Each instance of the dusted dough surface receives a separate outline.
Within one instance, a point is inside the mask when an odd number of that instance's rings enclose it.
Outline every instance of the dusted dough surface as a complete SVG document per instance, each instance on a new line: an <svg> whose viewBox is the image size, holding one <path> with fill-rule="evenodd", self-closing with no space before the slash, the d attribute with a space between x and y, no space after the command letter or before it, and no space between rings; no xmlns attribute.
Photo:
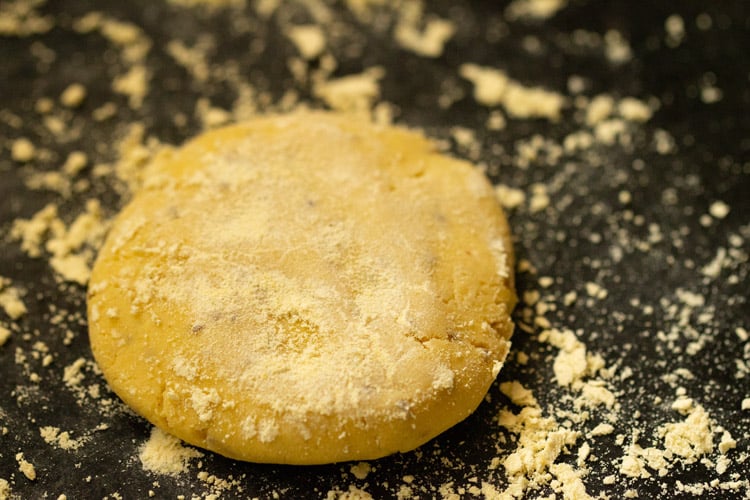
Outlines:
<svg viewBox="0 0 750 500"><path fill-rule="evenodd" d="M513 327L509 315L515 302L509 229L489 181L470 164L438 153L432 143L416 132L319 111L265 117L203 134L151 167L143 186L118 216L93 268L88 297L90 339L94 355L111 387L126 403L157 426L187 442L233 458L261 462L304 464L370 459L415 448L468 416L479 405L506 357Z"/></svg>

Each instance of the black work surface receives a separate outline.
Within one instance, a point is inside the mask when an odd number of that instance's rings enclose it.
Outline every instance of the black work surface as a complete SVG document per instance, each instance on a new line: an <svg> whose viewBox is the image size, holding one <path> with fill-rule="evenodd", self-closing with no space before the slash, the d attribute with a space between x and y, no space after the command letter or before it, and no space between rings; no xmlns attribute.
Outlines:
<svg viewBox="0 0 750 500"><path fill-rule="evenodd" d="M394 43L388 14L368 26L343 7L330 11L339 28L330 49L339 64L333 76L352 74L376 65L384 67L380 100L395 104L395 120L450 142L454 126L474 131L478 150L452 141L453 153L485 164L493 181L525 191L527 201L508 211L518 257L528 263L517 275L518 295L537 290L549 311L540 311L553 329L574 331L589 353L601 355L610 373L589 374L587 380L601 380L617 399L613 406L576 407L577 388L559 386L552 368L559 349L537 336L546 324L521 302L516 318L533 326L516 332L512 353L497 382L519 381L539 399L543 414L581 433L576 442L561 453L556 463L575 465L590 496L654 498L749 498L750 410L740 408L750 393L750 348L744 332L750 329L749 281L750 201L750 12L747 2L573 2L546 21L504 20L500 2L429 2L425 12L455 21L458 30L438 58L419 57ZM0 38L0 274L21 290L28 313L14 322L0 310L0 324L13 332L0 351L0 476L9 483L11 498L147 498L203 497L213 492L224 498L317 498L364 491L376 498L492 495L508 486L503 460L516 449L517 434L502 427L496 417L501 410L519 411L495 384L475 414L418 450L370 462L372 470L363 480L350 473L351 464L299 467L240 463L207 452L176 477L144 471L136 450L149 438L150 424L120 407L90 362L83 366L80 384L64 383L65 370L79 359L92 360L86 332L84 286L60 282L43 258L28 258L10 236L12 220L30 217L49 203L57 203L60 217L69 225L89 197L101 199L109 216L123 203L106 176L96 176L92 165L117 159L113 146L127 122L143 121L148 135L177 145L201 129L194 111L200 96L227 110L237 97L224 81L197 82L169 56L165 46L173 39L192 46L208 34L216 42L209 52L209 65L235 61L239 76L277 104L288 89L297 90L300 100L322 108L307 85L294 79L286 63L297 51L278 29L282 18L298 24L315 21L302 3L286 2L268 19L260 19L253 8L206 11L164 3L57 0L38 8L56 24L44 33ZM506 117L505 129L489 130L485 125L490 110L472 99L472 84L460 77L458 67L466 61L502 69L521 83L563 93L570 99L559 121ZM71 25L92 8L140 27L153 43L144 62L153 75L142 107L135 109L111 89L111 80L125 69L112 45L97 33L79 34ZM656 112L646 123L627 122L623 139L557 155L543 144L524 160L524 147L535 134L558 145L574 131L594 132L576 109L574 91L589 99L605 93L617 100L629 96L651 103ZM663 425L687 419L671 406L681 393L710 415L712 445L694 460L667 457L666 476L647 466L643 478L634 478L619 472L631 444L664 450ZM25 182L31 169L55 170L72 150L86 151L90 164L76 179L88 179L90 187L67 198L49 190L30 189ZM66 139L50 134L35 106L41 97L55 98L74 81L86 85L87 95L80 108L63 112L66 130L79 130ZM11 159L11 144L24 136L45 152L27 166ZM80 448L66 450L41 438L40 427L53 426L83 440ZM631 55L607 57L605 33L616 29L629 44ZM91 118L92 111L110 100L118 105L116 116L98 123ZM526 496L565 495L554 481L527 489ZM673 13L684 21L684 37L676 41L664 25ZM35 467L36 479L30 481L19 469L19 453ZM590 430L611 417L613 433L593 437ZM718 450L726 430L737 446ZM440 94L456 95L453 103L438 106ZM591 454L577 466L585 442Z"/></svg>

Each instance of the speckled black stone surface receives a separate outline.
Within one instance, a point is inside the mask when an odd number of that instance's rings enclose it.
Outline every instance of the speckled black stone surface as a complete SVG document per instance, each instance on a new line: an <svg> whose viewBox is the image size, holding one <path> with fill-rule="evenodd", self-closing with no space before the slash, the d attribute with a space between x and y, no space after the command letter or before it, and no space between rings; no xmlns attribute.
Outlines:
<svg viewBox="0 0 750 500"><path fill-rule="evenodd" d="M545 22L503 22L500 2L430 2L427 11L455 21L459 30L438 59L421 58L398 47L390 35L360 23L345 8L333 11L347 28L341 45L332 47L341 76L378 64L386 69L381 98L397 106L396 121L448 140L455 125L475 130L481 146L478 159L487 165L493 181L525 190L528 197L534 183L546 184L550 207L534 213L525 206L509 211L518 257L530 262L538 272L518 274L519 293L536 288L557 308L545 315L555 328L574 330L590 352L602 354L608 367L632 369L632 377L608 382L621 407L614 434L591 439L592 455L584 481L590 494L620 498L631 488L643 498L690 498L678 485L748 479L750 411L741 411L741 400L750 397L750 372L741 378L738 362L750 365L750 349L735 330L750 327L749 282L750 212L750 9L747 2L575 2ZM221 498L319 498L354 485L378 498L394 498L403 486L410 487L415 498L440 497L439 486L452 481L455 489L489 482L501 491L505 485L503 469L490 469L489 464L513 437L492 419L511 402L495 387L474 415L418 450L372 462L373 470L363 481L349 473L350 464L296 467L239 463L207 452L179 477L158 475L142 470L136 451L149 435L151 425L114 403L110 412L101 400L114 397L91 367L84 369L84 385L101 384L101 398L81 397L63 382L64 368L79 358L91 359L86 330L84 287L58 284L45 260L28 258L8 236L13 219L28 218L50 202L59 203L61 216L68 224L89 196L102 199L109 215L123 202L107 180L84 170L92 189L64 201L55 193L24 188L25 168L10 159L10 142L23 135L58 157L38 164L41 169L57 168L70 150L84 150L94 163L114 160L113 152L95 145L113 143L123 123L140 119L149 133L165 142L180 143L200 130L193 112L197 97L209 97L214 105L230 107L235 95L221 84L197 86L167 54L165 44L176 37L191 45L203 32L216 37L212 61L236 60L242 76L277 99L290 87L315 104L310 89L293 80L285 61L295 50L271 20L254 20L255 34L235 34L236 12L201 16L194 10L143 0L126 2L54 0L39 9L57 22L51 32L22 38L0 36L0 128L0 273L24 291L28 314L17 321L11 338L0 349L0 429L0 474L19 498L114 498L147 498L151 489L157 498L204 496L216 489L197 477L198 471L237 481ZM466 61L501 68L518 81L566 93L571 75L583 77L586 97L603 93L661 103L648 123L627 125L632 144L601 145L548 162L542 155L523 168L513 164L517 143L537 134L558 142L582 127L569 107L559 122L509 119L505 130L490 132L483 127L489 111L471 98L471 84L458 76L458 67ZM624 449L638 428L643 446L659 446L656 427L685 418L671 408L678 386L738 441L726 472L720 476L709 463L675 464L666 476L634 480L617 473ZM154 43L145 62L154 75L143 106L134 112L109 87L120 68L111 46L98 34L80 35L71 29L72 21L93 8L139 25ZM534 392L546 413L573 408L569 392L555 386L551 361L558 350L519 330L512 349L530 355L525 366L510 358L498 379L520 381ZM56 97L71 82L84 83L89 95L68 123L82 128L81 135L66 143L51 140L33 106L41 96ZM602 48L573 43L576 29L601 34L616 28L630 44L633 58L617 65L606 58ZM91 437L79 450L63 450L45 443L38 428L49 425ZM669 306L680 305L677 289L702 295L705 302L682 323ZM665 19L676 12L685 20L685 39L675 48L666 44ZM100 124L87 118L93 109L110 100L119 104L119 115ZM705 488L705 498L748 498L750 488ZM734 252L715 279L700 271L715 258L720 248ZM462 89L465 95L445 110L436 103L447 84ZM55 360L45 368L32 355L35 341L46 342ZM37 479L29 482L19 471L16 454L20 452L36 467ZM689 326L707 341L695 355L686 354ZM30 54L40 41L57 55L49 64ZM609 292L601 301L587 297L585 284L594 281ZM661 129L674 139L674 148L665 155L656 150ZM710 206L719 199L731 208L725 219L708 216ZM601 421L602 409L593 409L590 421L573 426L585 433ZM721 90L721 100L706 103L700 92L710 85ZM695 25L701 12L713 21L707 30ZM562 297L575 289L579 300L565 307ZM539 276L553 277L552 285L542 290L536 283ZM550 494L549 486L529 491L529 498ZM8 122L7 111L23 120L17 128ZM183 126L174 125L176 112L189 117ZM576 463L575 453L561 455L559 462ZM266 47L261 52L247 49L260 39ZM290 18L307 23L304 8ZM26 365L42 378L32 384ZM365 47L359 54L347 56L357 44ZM70 345L62 343L68 330L73 333ZM58 310L66 312L60 321L51 321ZM669 375L687 369L692 377ZM0 311L0 325L12 323ZM468 154L454 143L454 154ZM502 33L490 43L487 34ZM671 347L664 336L675 334ZM542 49L529 53L529 43Z"/></svg>

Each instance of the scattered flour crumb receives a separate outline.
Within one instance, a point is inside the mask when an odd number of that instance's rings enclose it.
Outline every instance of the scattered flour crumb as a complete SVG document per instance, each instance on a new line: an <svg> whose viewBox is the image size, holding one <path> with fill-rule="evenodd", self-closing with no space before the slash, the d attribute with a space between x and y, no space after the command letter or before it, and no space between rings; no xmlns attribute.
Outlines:
<svg viewBox="0 0 750 500"><path fill-rule="evenodd" d="M605 55L610 62L614 64L624 64L632 59L632 50L628 42L618 30L610 30L605 33L604 39L605 45Z"/></svg>
<svg viewBox="0 0 750 500"><path fill-rule="evenodd" d="M293 42L300 54L304 59L311 60L316 58L322 54L326 47L326 37L321 27L317 25L298 25L289 28L286 33L288 38Z"/></svg>
<svg viewBox="0 0 750 500"><path fill-rule="evenodd" d="M505 117L501 111L497 110L492 110L489 114L487 119L486 126L488 130L497 131L502 130L506 127L507 123Z"/></svg>
<svg viewBox="0 0 750 500"><path fill-rule="evenodd" d="M600 285L596 283L592 282L587 282L585 285L586 291L589 296L598 299L602 299L606 298L608 294L607 290Z"/></svg>
<svg viewBox="0 0 750 500"><path fill-rule="evenodd" d="M350 484L347 490L343 491L337 488L327 492L325 499L328 500L372 500L372 495L366 491Z"/></svg>
<svg viewBox="0 0 750 500"><path fill-rule="evenodd" d="M647 464L651 468L659 471L660 476L666 475L668 471L667 467L668 465L664 458L663 451L653 447L644 449L634 441L631 445L626 448L625 454L622 458L620 465L619 471L622 475L633 478L650 478L652 475L647 468Z"/></svg>
<svg viewBox="0 0 750 500"><path fill-rule="evenodd" d="M111 102L107 102L93 110L92 114L92 118L97 122L102 122L107 120L113 117L117 114L118 108L115 104Z"/></svg>
<svg viewBox="0 0 750 500"><path fill-rule="evenodd" d="M372 67L361 73L344 76L336 79L317 82L313 89L314 94L321 99L334 110L349 112L359 112L369 110L380 94L379 80L385 76L385 70L380 67Z"/></svg>
<svg viewBox="0 0 750 500"><path fill-rule="evenodd" d="M150 74L145 65L138 64L131 67L126 73L115 78L112 83L112 90L127 97L129 106L133 109L139 109L142 105L149 88L148 84L150 76Z"/></svg>
<svg viewBox="0 0 750 500"><path fill-rule="evenodd" d="M201 452L191 447L183 446L182 442L177 438L166 433L155 427L152 430L150 438L142 445L139 451L139 457L144 469L156 473L168 475L176 475L186 471L189 460L195 458L204 456Z"/></svg>
<svg viewBox="0 0 750 500"><path fill-rule="evenodd" d="M366 462L360 462L355 464L350 467L350 473L360 480L364 480L369 474L372 470L372 466Z"/></svg>
<svg viewBox="0 0 750 500"><path fill-rule="evenodd" d="M31 35L45 33L52 29L54 25L54 19L50 16L43 16L38 13L36 8L44 2L34 1L14 1L8 0L0 3L0 36L7 36L26 37Z"/></svg>
<svg viewBox="0 0 750 500"><path fill-rule="evenodd" d="M0 346L3 346L11 336L11 331L8 329L2 326L0 326Z"/></svg>
<svg viewBox="0 0 750 500"><path fill-rule="evenodd" d="M394 37L397 43L403 48L424 57L436 58L440 56L443 52L445 44L451 39L455 32L455 25L452 21L434 17L429 17L425 20L423 14L423 4L419 2L407 2L402 7L399 19L394 31ZM420 30L419 26L420 22L424 23L424 28Z"/></svg>
<svg viewBox="0 0 750 500"><path fill-rule="evenodd" d="M591 436L600 436L612 434L614 428L611 424L605 423L601 423L596 426L591 432Z"/></svg>
<svg viewBox="0 0 750 500"><path fill-rule="evenodd" d="M40 257L42 253L42 243L48 238L44 248L51 254L50 265L64 280L84 285L88 280L90 273L89 263L94 259L93 248L97 248L104 236L107 226L103 219L99 200L92 199L87 202L85 212L79 215L68 228L59 218L57 206L51 203L37 213L30 219L16 219L11 230L11 238L21 241L21 249L31 257Z"/></svg>
<svg viewBox="0 0 750 500"><path fill-rule="evenodd" d="M550 276L543 276L538 279L538 281L539 285L543 288L548 288L554 284L554 280L555 279Z"/></svg>
<svg viewBox="0 0 750 500"><path fill-rule="evenodd" d="M109 17L97 11L92 11L75 21L73 27L78 32L83 34L98 31L105 38L120 50L120 56L126 64L143 63L151 47L151 41L137 25Z"/></svg>
<svg viewBox="0 0 750 500"><path fill-rule="evenodd" d="M683 421L664 424L659 431L664 440L665 449L684 459L686 463L693 463L702 456L709 453L713 450L713 434L708 413L700 406L696 405Z"/></svg>
<svg viewBox="0 0 750 500"><path fill-rule="evenodd" d="M585 121L588 126L593 126L610 116L615 108L615 102L613 97L603 94L604 95L599 95L593 98L586 109L586 116Z"/></svg>
<svg viewBox="0 0 750 500"><path fill-rule="evenodd" d="M577 339L574 333L569 330L561 331L553 329L543 331L540 335L540 340L549 343L561 350L556 357L553 364L553 368L557 382L560 386L569 386L587 374L587 354L585 345Z"/></svg>
<svg viewBox="0 0 750 500"><path fill-rule="evenodd" d="M88 164L88 160L87 156L84 152L78 151L72 151L67 157L64 163L61 168L64 173L68 175L73 176L77 174Z"/></svg>
<svg viewBox="0 0 750 500"><path fill-rule="evenodd" d="M532 193L529 202L529 209L531 213L537 213L542 211L549 207L551 201L545 184L536 183L531 186Z"/></svg>
<svg viewBox="0 0 750 500"><path fill-rule="evenodd" d="M649 471L654 471L661 477L666 476L671 468L677 463L691 464L697 461L714 450L713 436L714 432L710 417L703 407L695 404L691 399L679 396L672 408L688 416L683 420L664 424L658 428L657 433L663 440L664 449L653 447L643 448L637 444L638 432L634 431L632 444L627 447L620 466L620 472L624 475L631 477L649 478L653 474ZM729 433L725 432L722 437L719 446L719 451L724 454L736 446L736 442ZM716 467L720 470L724 470L727 464L726 459Z"/></svg>
<svg viewBox="0 0 750 500"><path fill-rule="evenodd" d="M721 270L725 263L727 255L727 252L725 248L721 247L717 249L716 255L713 260L704 266L701 270L702 274L708 277L712 278L716 278L721 274Z"/></svg>
<svg viewBox="0 0 750 500"><path fill-rule="evenodd" d="M553 490L558 493L561 493L564 499L587 500L595 499L587 493L583 482L583 478L586 473L584 469L577 469L569 464L559 463L561 464L553 464L549 469L555 478L551 483Z"/></svg>
<svg viewBox="0 0 750 500"><path fill-rule="evenodd" d="M207 81L211 73L207 59L207 50L209 45L206 43L197 43L194 47L189 47L179 40L171 40L166 45L167 52L176 62L187 70L193 78L199 82L203 82Z"/></svg>
<svg viewBox="0 0 750 500"><path fill-rule="evenodd" d="M553 16L567 5L567 0L514 0L508 6L505 11L505 16L508 20L527 19L533 19L542 20L547 19Z"/></svg>
<svg viewBox="0 0 750 500"><path fill-rule="evenodd" d="M524 388L522 384L516 381L512 381L510 382L505 382L500 384L500 389L502 393L509 397L512 403L518 406L526 407L527 406L537 406L538 404L531 390Z"/></svg>
<svg viewBox="0 0 750 500"><path fill-rule="evenodd" d="M67 431L60 432L59 428L52 426L45 426L40 428L40 434L46 443L56 446L64 450L76 450L85 444L87 438L83 437L78 439L72 439Z"/></svg>
<svg viewBox="0 0 750 500"><path fill-rule="evenodd" d="M677 14L673 14L666 18L664 25L666 33L666 42L669 47L673 48L679 46L682 42L685 36L685 26L683 18Z"/></svg>
<svg viewBox="0 0 750 500"><path fill-rule="evenodd" d="M32 216L32 219L15 219L9 236L13 239L21 241L21 249L31 258L42 256L42 245L45 235L49 232L55 233L61 231L63 224L57 217L58 211L57 206L53 204L49 204Z"/></svg>
<svg viewBox="0 0 750 500"><path fill-rule="evenodd" d="M14 141L11 146L11 158L15 161L25 163L32 161L36 155L36 148L30 140L26 138L19 138Z"/></svg>
<svg viewBox="0 0 750 500"><path fill-rule="evenodd" d="M716 201L710 205L709 210L710 215L718 219L724 219L728 215L730 211L730 207L725 202L718 200L720 201Z"/></svg>
<svg viewBox="0 0 750 500"><path fill-rule="evenodd" d="M196 114L201 120L204 129L211 129L225 124L231 120L232 116L230 112L221 108L212 106L210 102L207 98L199 98L196 103Z"/></svg>
<svg viewBox="0 0 750 500"><path fill-rule="evenodd" d="M557 121L566 102L565 97L558 93L537 87L527 87L512 79L504 72L498 69L468 63L460 66L459 71L460 75L471 82L474 86L474 97L477 102L486 106L502 105L510 116L517 118L545 118L552 121Z"/></svg>
<svg viewBox="0 0 750 500"><path fill-rule="evenodd" d="M79 385L85 376L81 371L84 367L86 363L85 359L81 357L69 365L64 368L63 375L63 382L69 387L74 387Z"/></svg>
<svg viewBox="0 0 750 500"><path fill-rule="evenodd" d="M652 116L652 109L644 102L632 97L625 97L618 104L618 113L626 120L634 122L647 122Z"/></svg>
<svg viewBox="0 0 750 500"><path fill-rule="evenodd" d="M203 8L211 11L223 8L245 9L247 2L246 0L168 0L169 3L186 8Z"/></svg>
<svg viewBox="0 0 750 500"><path fill-rule="evenodd" d="M516 449L502 461L509 483L504 493L495 491L493 495L487 495L488 498L521 498L529 488L539 487L538 482L545 483L550 479L546 473L568 446L574 445L580 433L559 425L553 418L542 416L541 409L537 407L524 407L518 415L503 409L498 416L499 424L518 436Z"/></svg>
<svg viewBox="0 0 750 500"><path fill-rule="evenodd" d="M19 289L10 285L11 281L10 279L0 276L0 308L2 308L7 316L14 320L16 320L28 312L26 306L21 298L21 293Z"/></svg>
<svg viewBox="0 0 750 500"><path fill-rule="evenodd" d="M513 209L523 205L526 199L525 193L521 189L513 188L502 184L496 185L495 192L499 202L505 209Z"/></svg>
<svg viewBox="0 0 750 500"><path fill-rule="evenodd" d="M707 104L711 104L722 100L723 96L723 91L719 88L715 86L709 84L705 84L701 86L700 98L701 96L701 101Z"/></svg>
<svg viewBox="0 0 750 500"><path fill-rule="evenodd" d="M28 461L24 457L24 453L17 453L15 456L19 469L29 481L34 481L37 477L36 471L34 465Z"/></svg>
<svg viewBox="0 0 750 500"><path fill-rule="evenodd" d="M60 101L63 106L70 108L76 108L80 106L86 97L87 92L85 87L79 83L75 83L68 86L60 95Z"/></svg>
<svg viewBox="0 0 750 500"><path fill-rule="evenodd" d="M720 453L725 454L730 450L736 448L737 442L731 435L728 431L724 431L720 440L718 447Z"/></svg>

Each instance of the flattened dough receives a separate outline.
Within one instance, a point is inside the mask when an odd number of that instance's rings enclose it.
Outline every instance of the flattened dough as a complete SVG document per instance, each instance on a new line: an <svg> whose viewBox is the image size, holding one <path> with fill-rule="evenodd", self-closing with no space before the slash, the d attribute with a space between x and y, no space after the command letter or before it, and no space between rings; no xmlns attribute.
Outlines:
<svg viewBox="0 0 750 500"><path fill-rule="evenodd" d="M157 426L187 442L236 459L260 462L307 464L370 459L415 448L468 416L479 405L506 357L513 327L509 316L515 302L510 239L506 221L487 179L473 165L438 153L434 145L419 133L324 112L305 112L263 118L205 133L151 167L144 186L118 216L94 267L88 297L90 339L94 355L111 387L127 404Z"/></svg>

